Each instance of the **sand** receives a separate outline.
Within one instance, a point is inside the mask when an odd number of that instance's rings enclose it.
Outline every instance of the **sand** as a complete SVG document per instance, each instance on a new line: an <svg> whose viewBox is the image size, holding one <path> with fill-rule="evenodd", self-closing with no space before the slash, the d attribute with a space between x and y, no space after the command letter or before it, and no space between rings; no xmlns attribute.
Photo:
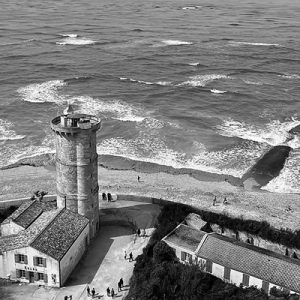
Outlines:
<svg viewBox="0 0 300 300"><path fill-rule="evenodd" d="M277 228L288 228L292 230L300 230L300 195L294 194L286 194L272 193L261 191L247 191L233 180L225 181L225 176L216 174L208 174L204 172L199 172L184 174L185 173L172 168L160 168L154 163L152 167L145 169L142 163L138 164L129 162L133 170L127 170L130 166L126 165L123 170L115 170L117 164L113 165L109 168L99 166L99 193L105 192L109 192L113 194L126 194L159 198L171 201L183 203L199 208L213 211L247 219L252 219L261 221L266 220L273 226ZM23 166L4 170L0 170L0 201L10 199L27 197L30 198L33 192L37 190L42 190L46 191L50 194L55 194L55 169L50 167L40 167ZM217 196L217 205L213 207L212 202L214 196ZM224 196L229 202L228 206L222 204ZM141 178L141 182L137 181L138 174Z"/></svg>

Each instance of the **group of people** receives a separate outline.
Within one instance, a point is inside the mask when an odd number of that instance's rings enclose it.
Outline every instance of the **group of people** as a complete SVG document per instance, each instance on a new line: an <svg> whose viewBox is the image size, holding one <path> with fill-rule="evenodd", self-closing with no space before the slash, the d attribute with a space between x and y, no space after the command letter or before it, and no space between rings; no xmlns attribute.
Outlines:
<svg viewBox="0 0 300 300"><path fill-rule="evenodd" d="M129 262L133 261L133 255L131 251L129 254ZM127 253L125 249L124 255L124 259L127 260Z"/></svg>
<svg viewBox="0 0 300 300"><path fill-rule="evenodd" d="M213 200L213 206L215 206L217 201L217 197L215 196ZM224 197L223 204L226 204L224 205L228 204L228 201L226 197Z"/></svg>
<svg viewBox="0 0 300 300"><path fill-rule="evenodd" d="M146 235L146 229L142 229L138 228L136 232L136 233L138 237L145 237Z"/></svg>
<svg viewBox="0 0 300 300"><path fill-rule="evenodd" d="M91 291L89 286L87 286L87 292L88 296L92 296L94 299L95 293L96 293L94 288L93 287Z"/></svg>
<svg viewBox="0 0 300 300"><path fill-rule="evenodd" d="M112 197L111 193L107 193L107 196L106 193L103 192L102 195L102 200L104 201L108 200L106 201L111 202L113 200Z"/></svg>

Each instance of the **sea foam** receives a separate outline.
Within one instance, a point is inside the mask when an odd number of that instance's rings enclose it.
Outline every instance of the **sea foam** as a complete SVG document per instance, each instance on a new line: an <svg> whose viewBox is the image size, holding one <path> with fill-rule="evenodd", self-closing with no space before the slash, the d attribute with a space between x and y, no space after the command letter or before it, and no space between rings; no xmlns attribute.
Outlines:
<svg viewBox="0 0 300 300"><path fill-rule="evenodd" d="M248 46L246 45L255 46L265 46L267 47L274 46L278 47L282 45L275 43L268 43L252 42L244 42L234 41L230 41L229 44L233 46L244 46L242 45Z"/></svg>
<svg viewBox="0 0 300 300"><path fill-rule="evenodd" d="M96 41L94 40L89 39L85 38L79 38L78 35L72 34L68 35L67 36L67 37L62 39L61 41L57 41L56 44L59 45L75 45L79 46L86 45L91 45L96 43Z"/></svg>
<svg viewBox="0 0 300 300"><path fill-rule="evenodd" d="M177 86L184 86L188 85L189 86L196 87L200 86L202 87L206 86L209 82L211 82L215 80L224 79L229 79L230 77L226 75L220 74L208 74L204 75L201 75L191 76L189 80L185 81Z"/></svg>
<svg viewBox="0 0 300 300"><path fill-rule="evenodd" d="M12 123L6 120L0 119L0 141L13 140L17 140L25 138L25 136L16 134L16 132L12 129L13 125Z"/></svg>
<svg viewBox="0 0 300 300"><path fill-rule="evenodd" d="M211 89L213 90L209 90L213 93L218 94L222 94L228 92L226 91L219 90L215 89Z"/></svg>
<svg viewBox="0 0 300 300"><path fill-rule="evenodd" d="M177 40L162 40L161 42L154 44L153 43L153 47L157 47L170 46L182 46L191 45L194 43L185 41Z"/></svg>
<svg viewBox="0 0 300 300"><path fill-rule="evenodd" d="M288 131L297 126L300 125L300 121L296 120L292 120L283 122L277 121L279 120L274 120L266 124L260 126L256 125L248 124L245 122L229 119L224 121L221 125L216 126L220 135L230 137L237 137L242 139L254 141L260 143L265 143L273 146L278 145L284 143L288 143L296 148L300 147L300 144L295 141L291 143L291 135Z"/></svg>
<svg viewBox="0 0 300 300"><path fill-rule="evenodd" d="M51 80L53 81L49 81L41 83L31 84L27 86L19 88L17 91L20 95L24 101L39 103L49 102L60 103L65 100L66 100L65 97L58 94L59 89L60 89L68 84L62 80Z"/></svg>

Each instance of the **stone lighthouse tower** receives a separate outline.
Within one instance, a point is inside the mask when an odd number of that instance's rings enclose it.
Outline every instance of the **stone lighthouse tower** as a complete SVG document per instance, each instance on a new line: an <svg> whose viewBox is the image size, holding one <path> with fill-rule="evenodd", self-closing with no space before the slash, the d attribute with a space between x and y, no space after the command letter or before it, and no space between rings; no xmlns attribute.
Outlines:
<svg viewBox="0 0 300 300"><path fill-rule="evenodd" d="M57 181L57 206L60 208L66 208L72 211L87 217L90 221L90 236L93 237L99 227L98 174L98 157L96 149L96 131L101 128L101 120L94 116L85 114L75 114L70 104L64 111L62 115L54 118L51 122L51 128L56 134L56 165Z"/></svg>

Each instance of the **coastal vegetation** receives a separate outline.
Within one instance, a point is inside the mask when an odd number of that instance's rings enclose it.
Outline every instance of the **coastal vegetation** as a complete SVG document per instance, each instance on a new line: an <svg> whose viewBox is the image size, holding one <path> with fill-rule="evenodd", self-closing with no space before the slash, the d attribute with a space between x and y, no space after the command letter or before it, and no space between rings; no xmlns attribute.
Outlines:
<svg viewBox="0 0 300 300"><path fill-rule="evenodd" d="M186 216L190 213L195 213L200 215L203 220L209 224L216 224L223 228L227 228L237 232L239 231L243 231L260 237L271 242L284 245L288 247L300 249L300 230L294 231L282 228L280 230L273 227L266 221L247 220L240 218L235 218L226 215L204 210L199 210L183 204L178 203L174 204L166 205L162 211L162 213L159 217L159 222L163 222L165 229L161 238L183 221ZM174 216L166 223L165 221L170 213ZM157 231L153 234L158 235Z"/></svg>
<svg viewBox="0 0 300 300"><path fill-rule="evenodd" d="M269 298L264 292L253 287L243 288L224 282L220 279L210 274L203 272L198 266L192 265L187 265L180 263L173 250L165 243L161 239L181 222L189 211L189 207L175 204L164 206L158 218L156 229L147 246L143 249L143 253L137 257L135 266L130 283L130 289L126 299L158 299L162 299L166 300L171 299L185 300L202 299L255 299L262 300Z"/></svg>

